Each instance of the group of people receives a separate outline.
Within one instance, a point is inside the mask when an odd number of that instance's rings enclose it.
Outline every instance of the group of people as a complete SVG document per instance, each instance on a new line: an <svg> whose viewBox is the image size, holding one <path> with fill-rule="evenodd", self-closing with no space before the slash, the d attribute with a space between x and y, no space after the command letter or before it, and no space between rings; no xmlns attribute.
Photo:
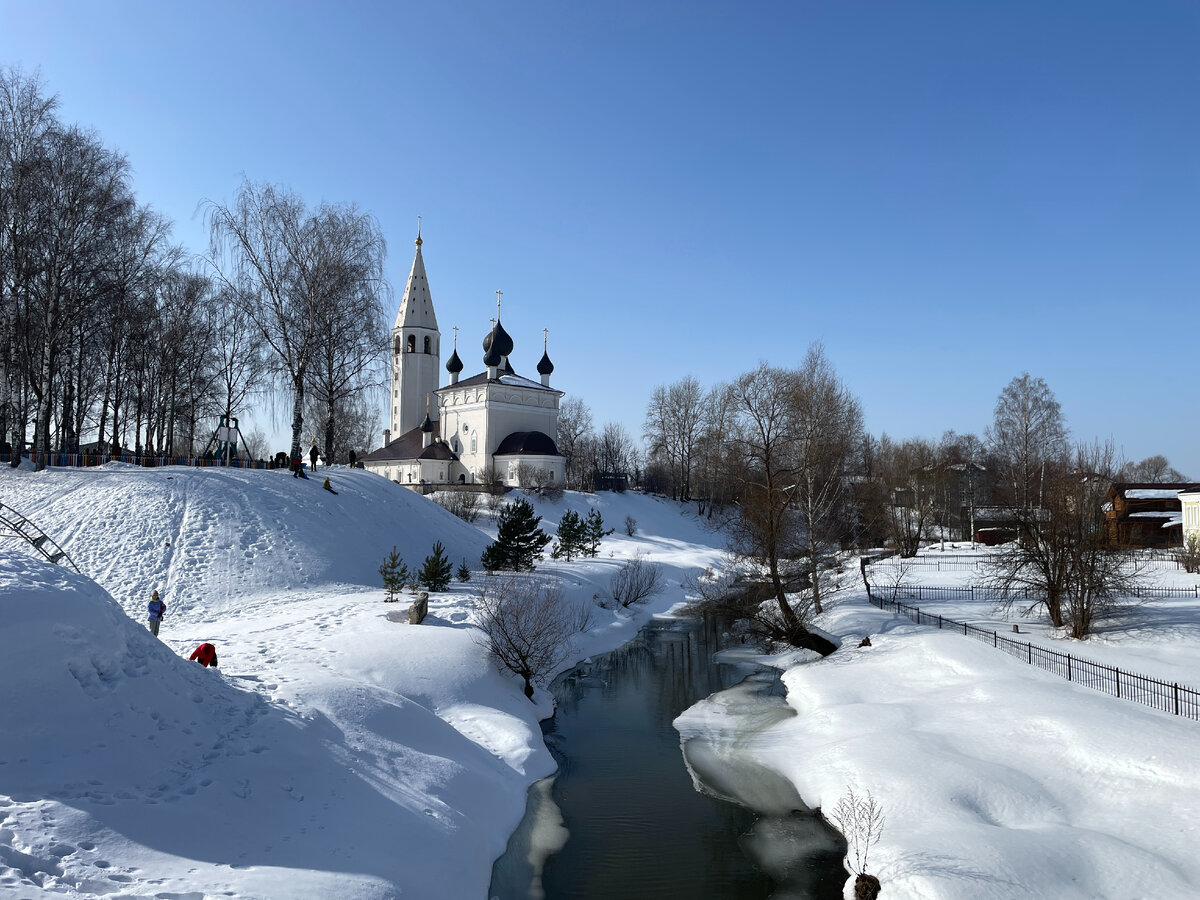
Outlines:
<svg viewBox="0 0 1200 900"><path fill-rule="evenodd" d="M165 602L161 599L158 591L154 588L148 606L148 628L156 638L159 634L159 629L167 609ZM218 667L218 657L215 646L207 641L199 645L192 653L188 660L197 662L206 667Z"/></svg>

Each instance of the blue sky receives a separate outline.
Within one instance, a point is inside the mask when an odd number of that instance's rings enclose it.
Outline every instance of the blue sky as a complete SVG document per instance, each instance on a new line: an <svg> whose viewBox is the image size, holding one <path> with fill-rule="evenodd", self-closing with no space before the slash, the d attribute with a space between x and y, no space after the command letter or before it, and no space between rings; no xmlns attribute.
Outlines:
<svg viewBox="0 0 1200 900"><path fill-rule="evenodd" d="M1200 266L1200 6L1192 2L612 2L596 3L0 2L0 63L38 70L67 120L90 125L131 159L138 196L175 220L177 240L198 253L207 241L198 203L230 200L243 176L289 186L308 201L352 201L377 216L389 241L389 270L397 294L409 269L417 215L423 216L424 255L440 327L460 326L460 356L475 369L499 287L517 371L532 374L548 327L555 386L588 402L598 423L617 420L638 435L650 391L690 374L709 387L758 364L795 365L817 340L862 404L873 434L938 437L944 429L984 432L1000 389L1023 370L1047 379L1077 439L1112 438L1133 460L1161 452L1190 477L1200 478L1200 409L1196 363Z"/></svg>

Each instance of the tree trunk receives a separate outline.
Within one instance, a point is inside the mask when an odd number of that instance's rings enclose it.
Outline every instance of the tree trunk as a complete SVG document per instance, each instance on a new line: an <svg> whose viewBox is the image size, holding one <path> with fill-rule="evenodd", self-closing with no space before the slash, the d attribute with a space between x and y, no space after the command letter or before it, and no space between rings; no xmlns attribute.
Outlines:
<svg viewBox="0 0 1200 900"><path fill-rule="evenodd" d="M301 447L303 422L304 382L303 372L299 372L293 380L294 396L292 427L291 459L295 460L301 458Z"/></svg>

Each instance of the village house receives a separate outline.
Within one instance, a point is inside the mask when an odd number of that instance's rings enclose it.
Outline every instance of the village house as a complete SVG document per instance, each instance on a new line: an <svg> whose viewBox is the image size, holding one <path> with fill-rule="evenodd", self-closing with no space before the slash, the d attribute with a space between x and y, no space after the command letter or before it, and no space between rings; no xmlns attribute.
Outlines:
<svg viewBox="0 0 1200 900"><path fill-rule="evenodd" d="M1200 487L1200 483L1113 483L1106 496L1104 530L1105 542L1112 546L1135 548L1178 546L1183 542L1183 515L1180 492L1196 492Z"/></svg>

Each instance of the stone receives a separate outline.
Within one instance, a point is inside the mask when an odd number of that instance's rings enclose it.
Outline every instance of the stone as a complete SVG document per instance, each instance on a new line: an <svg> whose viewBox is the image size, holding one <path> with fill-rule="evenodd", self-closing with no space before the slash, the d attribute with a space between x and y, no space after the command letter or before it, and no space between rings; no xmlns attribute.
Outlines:
<svg viewBox="0 0 1200 900"><path fill-rule="evenodd" d="M879 881L875 876L861 872L857 877L855 883L854 894L855 900L877 900L881 890L881 885Z"/></svg>
<svg viewBox="0 0 1200 900"><path fill-rule="evenodd" d="M418 625L422 623L428 612L428 592L421 592L410 607L408 613L408 618L409 624Z"/></svg>

